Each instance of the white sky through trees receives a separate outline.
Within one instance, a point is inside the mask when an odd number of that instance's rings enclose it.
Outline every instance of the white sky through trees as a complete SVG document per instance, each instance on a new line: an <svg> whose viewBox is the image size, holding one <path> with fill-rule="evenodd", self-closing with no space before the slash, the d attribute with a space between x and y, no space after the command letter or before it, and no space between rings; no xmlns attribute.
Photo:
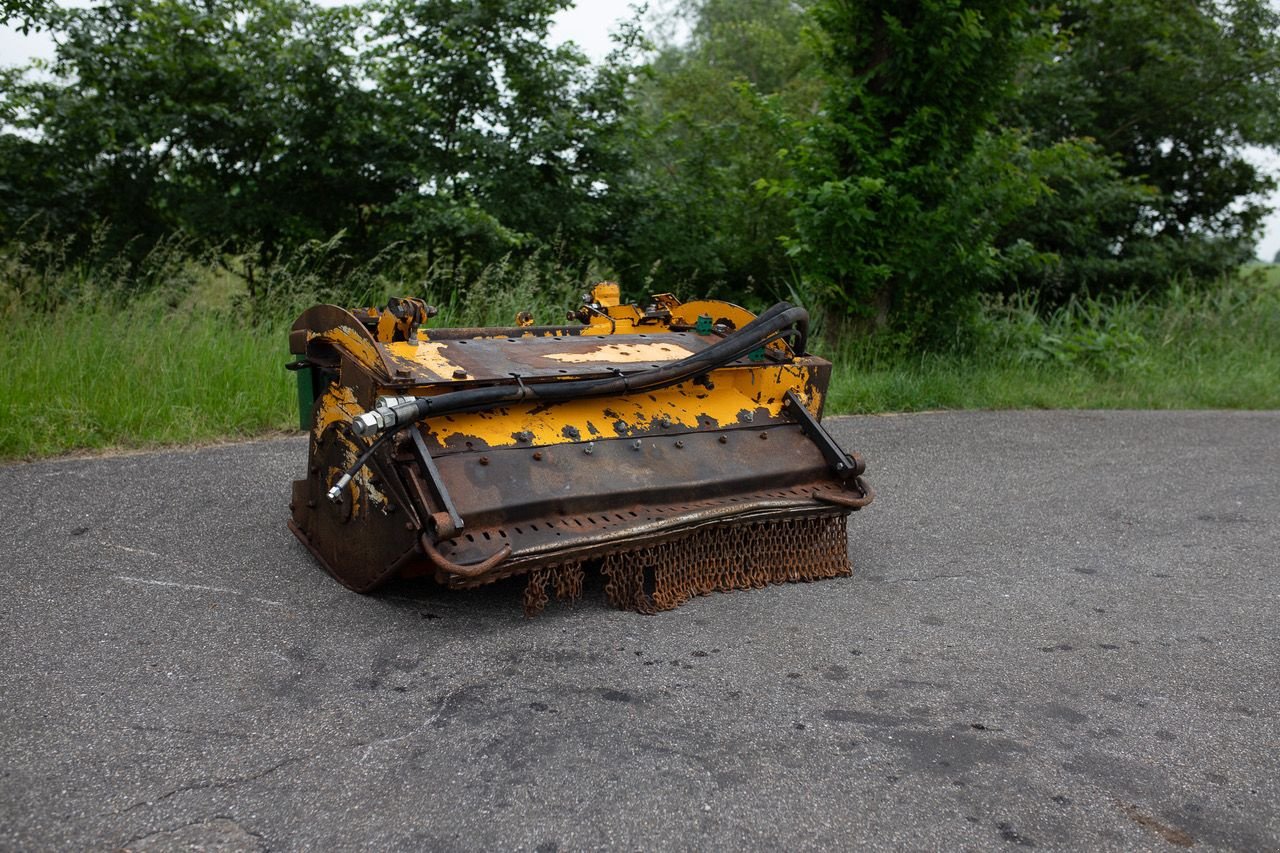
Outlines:
<svg viewBox="0 0 1280 853"><path fill-rule="evenodd" d="M574 7L557 15L552 31L552 38L557 42L573 41L594 61L602 61L612 47L609 36L621 21L632 17L634 0L579 0ZM53 42L47 33L31 33L25 36L12 27L0 27L0 65L8 66L22 64L36 58L52 58ZM1280 190L1271 194L1267 200L1273 211L1265 222L1256 253L1259 258L1270 262L1280 251ZM1275 175L1280 175L1280 151L1254 149L1249 152L1250 159ZM343 0L315 0L321 6L340 5ZM650 2L650 10L664 7L668 4ZM90 5L82 1L62 5Z"/></svg>

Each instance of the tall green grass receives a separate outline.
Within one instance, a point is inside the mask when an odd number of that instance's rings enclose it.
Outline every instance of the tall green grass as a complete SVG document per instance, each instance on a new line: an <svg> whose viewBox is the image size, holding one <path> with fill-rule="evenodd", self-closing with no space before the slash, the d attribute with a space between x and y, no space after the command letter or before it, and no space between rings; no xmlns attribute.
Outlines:
<svg viewBox="0 0 1280 853"><path fill-rule="evenodd" d="M287 358L287 322L270 321L255 325L230 323L226 315L210 312L183 313L153 305L123 309L114 307L64 309L53 315L29 315L10 322L0 341L0 354L8 380L0 384L0 457L34 457L81 449L121 448L209 441L279 431L297 423L291 376L282 368Z"/></svg>
<svg viewBox="0 0 1280 853"><path fill-rule="evenodd" d="M846 413L966 408L1280 408L1280 266L1197 287L1175 284L1157 298L1079 299L1054 310L1040 310L1029 297L987 302L973 319L973 334L966 346L950 352L911 354L885 340L847 337L829 347L837 366L829 398L830 411Z"/></svg>
<svg viewBox="0 0 1280 853"><path fill-rule="evenodd" d="M30 458L81 449L127 448L194 443L265 434L297 427L295 379L286 369L288 329L300 311L319 301L361 305L384 304L389 295L420 295L441 310L431 325L514 325L517 312L532 311L540 323L562 322L594 273L544 257L502 261L479 270L463 287L452 274L420 267L412 255L378 259L356 266L346 265L335 241L313 244L264 269L252 269L253 290L244 258L193 257L177 244L164 245L141 258L62 262L58 245L39 243L0 253L0 313L7 330L0 340L0 458Z"/></svg>
<svg viewBox="0 0 1280 853"><path fill-rule="evenodd" d="M53 273L0 256L0 314L7 330L0 340L0 458L30 458L81 449L125 448L203 442L289 430L296 426L294 379L285 369L288 329L298 309L322 299L375 305L391 293L422 295L442 309L433 325L510 325L518 311L531 310L539 322L557 322L595 276L591 271L539 258L493 265L462 286L454 278L404 266L350 270L335 284L320 262L259 271L250 295L234 262L200 263L173 251L130 268L66 267ZM1280 408L1280 268L1269 267L1207 287L1173 286L1157 299L1081 300L1055 310L1043 310L1027 297L989 302L975 311L970 332L951 352L913 353L883 336L830 335L820 348L836 363L827 411L831 414L962 408Z"/></svg>

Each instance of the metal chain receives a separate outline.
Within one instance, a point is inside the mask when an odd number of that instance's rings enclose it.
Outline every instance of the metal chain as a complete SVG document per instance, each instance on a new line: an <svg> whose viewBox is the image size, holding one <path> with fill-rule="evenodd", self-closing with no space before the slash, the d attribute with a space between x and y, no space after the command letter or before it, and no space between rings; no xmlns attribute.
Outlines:
<svg viewBox="0 0 1280 853"><path fill-rule="evenodd" d="M672 609L698 595L742 589L761 588L770 584L817 580L850 575L844 512L802 518L728 524L696 531L668 540L604 556L600 568L607 579L605 593L611 605L647 614Z"/></svg>
<svg viewBox="0 0 1280 853"><path fill-rule="evenodd" d="M581 597L585 573L579 560L563 564L540 567L529 572L523 600L523 607L526 616L534 616L541 612L549 601L547 589L549 583L559 601L573 602Z"/></svg>

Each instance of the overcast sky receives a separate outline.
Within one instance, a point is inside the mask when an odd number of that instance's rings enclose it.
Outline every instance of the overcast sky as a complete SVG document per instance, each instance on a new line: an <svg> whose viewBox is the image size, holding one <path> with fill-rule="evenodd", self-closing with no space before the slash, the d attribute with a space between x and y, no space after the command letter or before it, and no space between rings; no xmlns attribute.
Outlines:
<svg viewBox="0 0 1280 853"><path fill-rule="evenodd" d="M602 60L611 48L609 36L619 21L632 16L632 0L582 0L577 5L557 16L551 37L558 43L573 40L595 61ZM25 36L10 28L0 28L0 65L20 64L37 57L49 58L52 53L52 42L47 34L35 33ZM1268 199L1274 210L1264 226L1264 234L1258 247L1258 256L1270 262L1280 251L1280 191ZM1275 152L1255 151L1252 158L1273 173L1280 173L1280 156ZM669 0L649 3L650 9L668 7ZM343 0L317 0L322 5L336 5Z"/></svg>
<svg viewBox="0 0 1280 853"><path fill-rule="evenodd" d="M583 0L572 8L558 15L553 28L552 37L557 43L573 40L595 61L602 60L612 47L609 36L618 22L632 17L632 0ZM52 42L47 33L33 33L25 37L13 28L3 27L0 31L0 65L13 65L27 62L34 57L49 58L52 54ZM340 5L347 0L312 0L322 7ZM90 6L89 2L67 2L63 0L62 6ZM662 7L666 4L649 2L649 9Z"/></svg>

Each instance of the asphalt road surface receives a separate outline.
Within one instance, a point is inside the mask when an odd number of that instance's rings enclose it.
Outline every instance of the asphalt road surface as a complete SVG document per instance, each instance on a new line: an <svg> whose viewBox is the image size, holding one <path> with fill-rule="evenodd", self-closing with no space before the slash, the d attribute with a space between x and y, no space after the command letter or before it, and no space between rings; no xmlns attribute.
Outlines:
<svg viewBox="0 0 1280 853"><path fill-rule="evenodd" d="M652 618L608 609L598 591L572 608L554 603L536 620L522 616L518 584L454 593L420 583L361 598L327 578L285 528L289 481L304 470L305 440L293 438L194 450L0 466L0 546L5 568L0 614L0 849L273 849L503 850L821 848L1280 849L1280 413L938 413L828 421L839 440L864 453L879 499L849 522L855 578L703 597Z"/></svg>

